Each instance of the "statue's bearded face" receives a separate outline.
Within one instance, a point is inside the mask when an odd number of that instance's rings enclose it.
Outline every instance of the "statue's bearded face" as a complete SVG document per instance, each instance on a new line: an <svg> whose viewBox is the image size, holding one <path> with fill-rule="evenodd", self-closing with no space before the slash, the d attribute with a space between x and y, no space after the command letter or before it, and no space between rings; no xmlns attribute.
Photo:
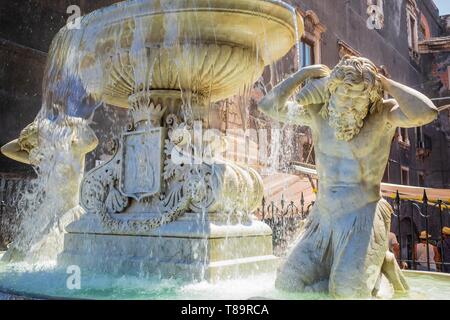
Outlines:
<svg viewBox="0 0 450 320"><path fill-rule="evenodd" d="M360 131L364 124L364 120L369 113L370 97L364 89L364 84L356 85L348 85L344 83L337 87L335 91L331 94L328 106L329 125L335 129L335 135L338 140L349 141L355 137Z"/></svg>

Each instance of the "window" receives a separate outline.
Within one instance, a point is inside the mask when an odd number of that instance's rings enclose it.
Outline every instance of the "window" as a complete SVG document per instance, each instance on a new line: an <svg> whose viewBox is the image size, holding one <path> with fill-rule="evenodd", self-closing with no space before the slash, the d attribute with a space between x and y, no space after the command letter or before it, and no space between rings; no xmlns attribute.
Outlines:
<svg viewBox="0 0 450 320"><path fill-rule="evenodd" d="M304 35L301 41L301 61L302 67L314 64L317 64L321 62L321 35L326 29L324 25L320 23L320 21L316 13L311 10L304 12L298 9L303 16L305 29Z"/></svg>
<svg viewBox="0 0 450 320"><path fill-rule="evenodd" d="M421 127L417 127L416 129L415 127L416 135L416 147L424 149L425 148L424 143L423 128Z"/></svg>
<svg viewBox="0 0 450 320"><path fill-rule="evenodd" d="M420 187L424 187L425 185L424 174L423 172L419 172L418 175L418 186Z"/></svg>
<svg viewBox="0 0 450 320"><path fill-rule="evenodd" d="M418 42L418 12L417 5L415 0L407 0L407 23L408 43L410 55L413 59L417 60L419 56L418 53L419 49Z"/></svg>
<svg viewBox="0 0 450 320"><path fill-rule="evenodd" d="M404 147L408 147L410 146L410 142L408 133L408 129L406 128L399 128L398 131L398 139L400 146Z"/></svg>
<svg viewBox="0 0 450 320"><path fill-rule="evenodd" d="M401 184L404 185L409 185L409 168L401 166Z"/></svg>
<svg viewBox="0 0 450 320"><path fill-rule="evenodd" d="M301 67L304 67L315 64L314 53L314 45L310 43L305 40L302 40L301 45Z"/></svg>

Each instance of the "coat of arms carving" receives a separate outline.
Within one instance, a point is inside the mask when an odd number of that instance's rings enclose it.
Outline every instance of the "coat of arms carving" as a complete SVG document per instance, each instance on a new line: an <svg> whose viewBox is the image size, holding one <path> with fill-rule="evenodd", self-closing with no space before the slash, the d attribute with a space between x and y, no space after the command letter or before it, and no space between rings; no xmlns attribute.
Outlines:
<svg viewBox="0 0 450 320"><path fill-rule="evenodd" d="M128 197L133 198L139 201L146 197L154 195L161 191L161 181L163 161L162 160L162 155L164 136L163 128L152 128L146 130L130 132L123 134L122 163L121 167L119 188L122 194Z"/></svg>

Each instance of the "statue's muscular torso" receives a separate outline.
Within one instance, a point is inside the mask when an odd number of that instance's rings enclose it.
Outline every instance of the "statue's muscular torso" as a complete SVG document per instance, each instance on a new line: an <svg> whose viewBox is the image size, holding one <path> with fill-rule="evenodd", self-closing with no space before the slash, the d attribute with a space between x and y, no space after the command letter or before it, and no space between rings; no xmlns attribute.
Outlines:
<svg viewBox="0 0 450 320"><path fill-rule="evenodd" d="M353 193L346 193L353 196L357 193L357 199L361 204L380 200L380 182L383 176L390 152L391 144L396 128L388 122L387 115L389 108L387 107L380 111L368 115L364 121L364 125L359 133L351 141L341 141L336 138L334 129L329 125L328 120L323 118L319 113L322 105L308 106L310 118L308 123L311 128L315 147L316 161L319 179L319 191L318 200L325 198L343 189L354 188ZM332 197L337 200L336 195Z"/></svg>

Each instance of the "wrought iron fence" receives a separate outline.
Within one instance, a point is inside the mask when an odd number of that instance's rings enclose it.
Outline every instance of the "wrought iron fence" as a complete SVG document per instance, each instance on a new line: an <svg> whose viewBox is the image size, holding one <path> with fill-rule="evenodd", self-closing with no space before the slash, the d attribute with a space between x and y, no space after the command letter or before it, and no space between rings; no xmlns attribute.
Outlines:
<svg viewBox="0 0 450 320"><path fill-rule="evenodd" d="M275 203L275 200L268 203L264 197L261 206L257 212L258 217L272 228L273 232L273 239L274 253L277 255L283 255L287 250L289 243L295 239L304 221L308 215L314 203L309 204L305 204L304 196L303 192L297 206L295 201L286 202L283 195L279 203Z"/></svg>
<svg viewBox="0 0 450 320"><path fill-rule="evenodd" d="M396 255L400 265L406 269L445 272L450 273L450 236L444 236L442 229L450 226L450 218L449 205L441 200L429 201L425 189L422 200L401 199L398 191L395 199L388 199L394 210L391 225L391 231L395 236L398 242L399 250ZM274 253L279 256L286 254L288 246L298 235L305 220L309 214L315 202L306 205L302 194L298 204L293 201L286 201L283 195L279 202L272 201L268 204L264 197L261 206L257 211L258 218L266 223L273 229L273 239ZM422 242L430 245L424 245L426 252L426 259L418 259L416 246L420 243L419 234L424 231L430 236L429 240ZM436 264L436 270L433 269Z"/></svg>
<svg viewBox="0 0 450 320"><path fill-rule="evenodd" d="M397 258L406 267L413 270L433 271L450 273L450 236L445 236L442 228L450 226L450 216L449 205L441 200L430 201L425 190L421 201L417 200L402 200L398 192L392 202L394 211L391 230L396 236L400 248ZM425 248L425 257L419 257L420 253ZM422 239L419 238L422 233Z"/></svg>

